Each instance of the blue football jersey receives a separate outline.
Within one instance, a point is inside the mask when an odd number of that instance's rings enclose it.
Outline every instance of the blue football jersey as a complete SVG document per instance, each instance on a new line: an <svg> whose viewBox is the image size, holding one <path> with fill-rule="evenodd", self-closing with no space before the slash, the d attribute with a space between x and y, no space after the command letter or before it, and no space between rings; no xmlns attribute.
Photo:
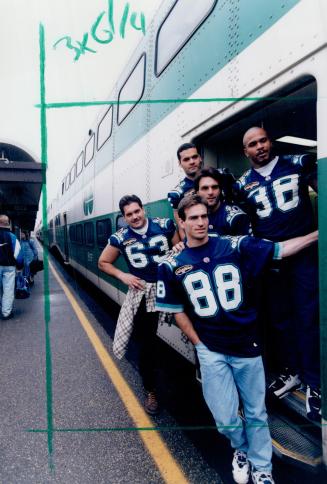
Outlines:
<svg viewBox="0 0 327 484"><path fill-rule="evenodd" d="M157 271L158 265L164 258L172 245L172 239L175 233L176 229L174 222L170 219L158 218L148 218L148 229L145 235L139 234L129 227L122 228L114 234L110 236L108 243L119 250L124 257L128 265L130 273L148 282L157 282Z"/></svg>
<svg viewBox="0 0 327 484"><path fill-rule="evenodd" d="M186 177L175 187L175 188L168 193L168 200L173 209L175 210L179 207L178 206L179 203L186 194L194 192L194 181Z"/></svg>
<svg viewBox="0 0 327 484"><path fill-rule="evenodd" d="M236 190L240 198L245 204L251 220L254 236L263 237L275 241L281 241L294 237L304 235L314 230L314 220L313 211L308 191L308 183L316 174L316 158L311 155L281 155L270 176L264 177L252 168L243 174L236 184Z"/></svg>
<svg viewBox="0 0 327 484"><path fill-rule="evenodd" d="M231 205L221 202L220 206L216 212L210 213L208 214L209 224L209 232L215 232L221 235L247 235L251 233L251 227L249 218L247 214L236 205Z"/></svg>
<svg viewBox="0 0 327 484"><path fill-rule="evenodd" d="M156 308L160 311L177 313L184 312L189 316L200 339L210 350L231 355L247 357L260 355L260 346L257 334L257 281L266 264L274 258L280 258L280 244L248 236L234 237L219 237L211 234L207 243L199 247L190 248L186 247L181 253L167 257L159 266L158 274Z"/></svg>

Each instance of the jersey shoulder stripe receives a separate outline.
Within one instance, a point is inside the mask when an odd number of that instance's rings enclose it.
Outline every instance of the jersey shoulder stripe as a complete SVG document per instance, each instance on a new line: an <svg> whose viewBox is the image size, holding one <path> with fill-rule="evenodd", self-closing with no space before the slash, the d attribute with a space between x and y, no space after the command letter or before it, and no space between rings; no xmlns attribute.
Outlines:
<svg viewBox="0 0 327 484"><path fill-rule="evenodd" d="M248 182L251 173L251 169L250 169L243 173L243 174L236 182L237 186L241 188L245 186Z"/></svg>

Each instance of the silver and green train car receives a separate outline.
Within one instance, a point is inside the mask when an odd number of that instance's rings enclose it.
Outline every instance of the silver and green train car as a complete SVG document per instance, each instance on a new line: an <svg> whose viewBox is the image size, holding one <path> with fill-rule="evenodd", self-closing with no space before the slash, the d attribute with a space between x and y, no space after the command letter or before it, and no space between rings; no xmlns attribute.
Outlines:
<svg viewBox="0 0 327 484"><path fill-rule="evenodd" d="M238 177L248 166L242 152L242 134L251 125L264 125L275 141L277 153L317 152L320 194L314 202L319 210L320 249L321 339L321 360L323 403L323 425L327 420L327 308L323 296L327 287L326 255L324 250L327 244L327 194L325 202L324 188L327 177L327 2L323 0L164 0L146 34L121 74L108 98L112 103L103 108L62 182L57 199L52 202L48 212L47 240L60 251L65 260L92 281L114 300L121 304L126 290L121 284L98 270L97 260L109 237L122 224L117 202L126 193L135 193L142 199L150 216L172 216L167 200L167 193L182 177L175 154L178 146L184 142L194 141L201 151L206 165L228 169ZM312 436L300 435L295 427L282 425L273 416L272 429L276 452L314 468L322 462L327 463L327 431L325 425ZM183 339L176 326L164 326L159 329L160 337L190 360L194 360L193 347ZM303 405L299 394L288 404L301 413Z"/></svg>

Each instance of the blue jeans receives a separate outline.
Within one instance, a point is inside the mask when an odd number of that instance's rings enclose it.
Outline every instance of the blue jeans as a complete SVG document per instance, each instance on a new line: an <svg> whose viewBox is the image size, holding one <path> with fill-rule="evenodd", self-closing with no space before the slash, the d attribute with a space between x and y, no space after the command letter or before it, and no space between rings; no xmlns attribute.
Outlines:
<svg viewBox="0 0 327 484"><path fill-rule="evenodd" d="M2 292L2 298L1 302L2 310L2 315L6 317L11 313L13 305L15 293L15 278L16 270L15 266L0 266L0 292Z"/></svg>
<svg viewBox="0 0 327 484"><path fill-rule="evenodd" d="M223 434L230 439L233 448L246 452L248 459L254 468L260 471L271 472L272 444L267 421L267 416L265 404L265 378L263 365L261 357L246 358L226 355L210 351L203 343L199 343L195 346L198 356L201 370L203 394L206 402L214 417L219 432ZM245 417L244 423L238 413L239 407L239 397L242 401Z"/></svg>

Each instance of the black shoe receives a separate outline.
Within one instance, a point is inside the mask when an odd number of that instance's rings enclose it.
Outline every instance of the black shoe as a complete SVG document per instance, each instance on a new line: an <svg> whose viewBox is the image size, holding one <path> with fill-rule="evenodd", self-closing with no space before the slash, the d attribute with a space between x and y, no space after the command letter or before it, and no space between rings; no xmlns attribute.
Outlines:
<svg viewBox="0 0 327 484"><path fill-rule="evenodd" d="M307 386L306 395L306 405L307 417L312 420L317 422L321 422L321 393L320 389Z"/></svg>
<svg viewBox="0 0 327 484"><path fill-rule="evenodd" d="M8 320L12 318L13 316L13 311L12 311L6 316L3 315L2 318L2 320Z"/></svg>
<svg viewBox="0 0 327 484"><path fill-rule="evenodd" d="M284 372L279 375L268 387L268 392L280 399L284 397L289 393L301 387L301 380L297 374L291 374L287 367Z"/></svg>
<svg viewBox="0 0 327 484"><path fill-rule="evenodd" d="M159 407L155 392L153 391L151 391L146 393L146 398L144 403L144 407L146 412L151 415L155 415L159 413Z"/></svg>

